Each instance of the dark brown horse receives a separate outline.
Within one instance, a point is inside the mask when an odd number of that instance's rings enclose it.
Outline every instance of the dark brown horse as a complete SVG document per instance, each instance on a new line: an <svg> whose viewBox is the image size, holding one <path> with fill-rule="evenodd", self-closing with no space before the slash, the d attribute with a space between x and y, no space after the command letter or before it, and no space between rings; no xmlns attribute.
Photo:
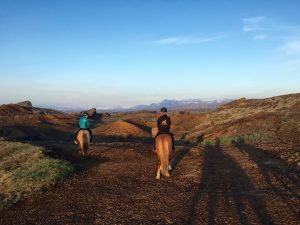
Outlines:
<svg viewBox="0 0 300 225"><path fill-rule="evenodd" d="M160 176L161 174L167 177L171 175L169 173L170 164L169 160L172 153L173 153L172 146L172 139L170 135L168 134L161 134L157 136L155 142L156 147L157 163L157 172L156 179L160 179Z"/></svg>

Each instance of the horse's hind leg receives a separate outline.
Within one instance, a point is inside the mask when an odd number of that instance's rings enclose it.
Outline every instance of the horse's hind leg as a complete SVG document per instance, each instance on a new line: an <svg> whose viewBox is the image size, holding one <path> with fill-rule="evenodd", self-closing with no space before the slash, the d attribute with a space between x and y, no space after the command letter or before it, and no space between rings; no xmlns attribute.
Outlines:
<svg viewBox="0 0 300 225"><path fill-rule="evenodd" d="M170 167L170 165L169 163L167 167L167 171L165 175L167 177L171 176L170 175L169 173L170 169L169 171Z"/></svg>
<svg viewBox="0 0 300 225"><path fill-rule="evenodd" d="M80 148L78 152L79 153L79 157L82 157L83 156L81 148Z"/></svg>
<svg viewBox="0 0 300 225"><path fill-rule="evenodd" d="M169 161L168 170L169 172L172 171L172 167L170 162Z"/></svg>
<svg viewBox="0 0 300 225"><path fill-rule="evenodd" d="M159 162L158 161L157 168L157 172L156 179L160 179L160 174L161 166Z"/></svg>

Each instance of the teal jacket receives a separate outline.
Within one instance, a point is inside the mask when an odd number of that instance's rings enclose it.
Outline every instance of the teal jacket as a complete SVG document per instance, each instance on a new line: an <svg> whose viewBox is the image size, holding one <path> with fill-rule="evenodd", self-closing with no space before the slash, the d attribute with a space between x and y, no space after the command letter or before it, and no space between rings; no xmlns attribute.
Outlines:
<svg viewBox="0 0 300 225"><path fill-rule="evenodd" d="M79 125L81 129L88 129L90 126L90 122L87 118L83 117L81 117L79 121Z"/></svg>

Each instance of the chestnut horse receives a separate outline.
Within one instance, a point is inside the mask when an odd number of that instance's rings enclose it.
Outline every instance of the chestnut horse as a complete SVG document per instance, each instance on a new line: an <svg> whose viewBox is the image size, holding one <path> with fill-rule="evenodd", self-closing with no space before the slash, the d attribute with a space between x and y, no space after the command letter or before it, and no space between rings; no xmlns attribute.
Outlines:
<svg viewBox="0 0 300 225"><path fill-rule="evenodd" d="M169 160L172 153L173 152L172 147L172 139L170 135L168 134L161 134L157 136L155 142L156 149L157 163L157 172L156 179L160 179L160 176L161 174L167 177L170 176L169 172L170 164Z"/></svg>
<svg viewBox="0 0 300 225"><path fill-rule="evenodd" d="M83 158L88 158L88 152L90 140L90 134L88 130L81 130L78 132L77 139L79 143L80 148L79 153Z"/></svg>

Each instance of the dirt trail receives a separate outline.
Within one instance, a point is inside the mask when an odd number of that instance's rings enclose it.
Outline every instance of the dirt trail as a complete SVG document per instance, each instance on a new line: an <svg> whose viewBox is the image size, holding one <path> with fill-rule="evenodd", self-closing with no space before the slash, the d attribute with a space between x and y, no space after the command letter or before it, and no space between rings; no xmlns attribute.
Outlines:
<svg viewBox="0 0 300 225"><path fill-rule="evenodd" d="M268 152L246 144L237 146L177 147L173 161L174 169L170 178L166 178L159 181L155 180L155 167L156 159L150 145L123 143L116 143L112 144L97 144L92 147L93 160L85 161L83 165L90 168L76 175L57 187L43 195L37 195L33 199L18 203L17 205L0 213L0 225L21 224L39 224L43 225L54 224L195 224L291 224L300 224L300 195L299 180L294 172L280 159Z"/></svg>

